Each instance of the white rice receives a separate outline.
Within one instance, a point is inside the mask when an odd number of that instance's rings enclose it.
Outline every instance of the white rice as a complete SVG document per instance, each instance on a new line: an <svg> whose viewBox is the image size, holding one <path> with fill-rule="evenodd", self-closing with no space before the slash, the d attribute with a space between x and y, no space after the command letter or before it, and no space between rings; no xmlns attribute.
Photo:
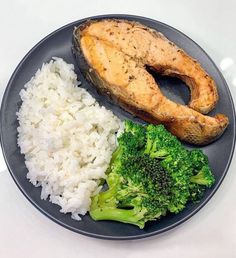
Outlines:
<svg viewBox="0 0 236 258"><path fill-rule="evenodd" d="M49 63L44 65L25 86L20 93L23 103L17 115L19 121L18 134L18 141L21 151L25 156L25 162L28 169L27 177L33 185L42 187L41 198L46 200L48 197L50 201L61 206L61 212L66 213L72 213L72 218L80 220L79 215L84 215L89 209L91 201L91 196L100 190L99 184L101 179L105 177L105 172L108 166L112 153L116 147L116 133L121 126L120 120L110 111L99 105L96 101L85 89L78 87L77 77L74 71L73 65L68 64L59 58L55 58Z"/></svg>

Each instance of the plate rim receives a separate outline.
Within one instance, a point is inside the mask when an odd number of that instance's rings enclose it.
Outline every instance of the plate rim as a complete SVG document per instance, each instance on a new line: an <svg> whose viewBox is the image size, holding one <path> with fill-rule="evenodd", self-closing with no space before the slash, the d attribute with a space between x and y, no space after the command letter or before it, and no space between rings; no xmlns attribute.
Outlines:
<svg viewBox="0 0 236 258"><path fill-rule="evenodd" d="M151 18L136 15L124 14L104 14L100 15L97 15L84 18L71 22L53 31L43 38L28 51L16 67L9 80L3 94L0 111L0 140L4 159L10 174L19 189L30 203L38 210L43 214L53 221L67 229L80 234L91 237L108 240L129 240L140 239L157 235L161 234L175 228L179 225L182 224L188 220L201 209L206 205L216 192L219 188L223 181L229 169L233 156L235 148L236 134L235 130L233 130L233 142L232 147L230 151L230 155L224 170L221 177L219 181L206 199L195 209L186 216L178 221L162 229L157 230L149 233L145 233L141 235L127 236L111 236L100 234L88 232L80 229L77 229L57 219L50 214L33 201L31 197L27 194L16 178L13 171L11 170L10 165L6 157L3 141L3 119L2 112L7 101L7 96L11 88L11 86L22 65L29 56L44 42L57 33L71 26L75 26L79 23L89 20L109 18L120 19L137 19L141 21L147 21L160 24L165 27L177 33L181 34L197 46L206 56L214 67L218 73L222 81L223 82L229 98L233 113L233 121L230 122L233 126L233 129L235 129L236 118L235 115L235 107L233 99L228 85L221 72L216 65L212 59L201 46L200 46L192 39L184 33L177 29L167 24Z"/></svg>

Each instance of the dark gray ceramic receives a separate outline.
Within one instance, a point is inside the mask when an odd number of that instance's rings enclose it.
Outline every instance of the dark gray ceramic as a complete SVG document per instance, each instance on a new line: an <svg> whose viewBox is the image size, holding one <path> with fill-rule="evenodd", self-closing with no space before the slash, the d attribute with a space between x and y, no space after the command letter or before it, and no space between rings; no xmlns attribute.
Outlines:
<svg viewBox="0 0 236 258"><path fill-rule="evenodd" d="M202 148L204 153L208 155L212 169L216 179L215 185L207 191L201 202L197 204L189 203L184 211L176 215L169 215L155 222L148 223L142 230L134 226L110 221L95 222L88 215L84 216L81 222L76 221L71 219L70 215L65 215L59 212L59 207L46 201L40 200L40 188L35 188L26 178L27 170L24 163L24 157L20 153L16 140L18 123L16 117L16 113L21 104L19 93L23 86L34 74L41 66L44 62L48 62L53 56L62 57L66 62L76 64L75 59L72 53L72 34L73 28L87 20L85 19L67 25L54 32L45 38L34 47L22 60L14 72L9 82L4 95L1 107L1 143L5 159L9 170L15 182L21 191L34 206L49 218L70 230L89 236L107 239L134 239L146 237L164 232L173 228L182 223L191 217L209 201L218 188L226 174L233 154L235 139L235 116L233 103L229 90L225 81L216 66L209 57L198 45L185 35L173 28L167 25L151 19L141 17L126 15L106 15L88 18L90 19L115 18L123 18L138 21L161 32L192 56L197 59L217 83L220 99L213 113L221 112L229 116L230 124L222 137L215 142ZM188 99L188 91L181 81L176 79L163 77L156 77L164 93L172 99L181 103L187 103ZM120 117L135 119L117 106L111 103L97 93L93 86L86 82L78 70L76 70L82 81L82 86L86 88L103 104Z"/></svg>

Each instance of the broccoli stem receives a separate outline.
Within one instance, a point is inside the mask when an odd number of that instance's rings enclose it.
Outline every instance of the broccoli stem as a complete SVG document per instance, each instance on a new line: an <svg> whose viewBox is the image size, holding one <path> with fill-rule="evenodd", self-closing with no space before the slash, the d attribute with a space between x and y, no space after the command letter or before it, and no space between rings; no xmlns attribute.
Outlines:
<svg viewBox="0 0 236 258"><path fill-rule="evenodd" d="M169 153L165 150L158 150L160 151L151 152L150 155L151 158L157 158L161 159L165 158L168 154Z"/></svg>
<svg viewBox="0 0 236 258"><path fill-rule="evenodd" d="M108 206L112 206L116 204L115 194L116 194L115 188L112 188L104 192L102 192L99 194L99 198L98 201L99 205L104 205L104 204Z"/></svg>
<svg viewBox="0 0 236 258"><path fill-rule="evenodd" d="M116 160L118 156L122 154L122 148L121 147L117 147L115 151L113 152L110 164L111 164Z"/></svg>
<svg viewBox="0 0 236 258"><path fill-rule="evenodd" d="M147 137L146 147L144 151L144 154L149 154L151 150L153 142L154 141L152 141L148 138Z"/></svg>
<svg viewBox="0 0 236 258"><path fill-rule="evenodd" d="M200 175L195 175L197 176L193 176L190 178L190 182L195 183L201 185L207 185L207 183L205 179L201 177L198 176Z"/></svg>
<svg viewBox="0 0 236 258"><path fill-rule="evenodd" d="M90 207L90 216L95 220L114 220L135 225L141 227L139 228L143 228L145 224L145 220L143 220L144 216L146 212L146 209L141 209L139 205L131 209L127 209L119 208L116 206L118 205L116 197L117 191L116 187L115 186L104 192L99 193L99 195L94 196Z"/></svg>
<svg viewBox="0 0 236 258"><path fill-rule="evenodd" d="M113 152L110 162L109 166L106 171L107 176L111 171L111 168L116 159L122 154L122 149L121 147L117 147L117 149Z"/></svg>
<svg viewBox="0 0 236 258"><path fill-rule="evenodd" d="M91 209L90 212L90 216L95 220L113 220L121 222L126 223L132 224L137 226L141 229L144 228L145 223L146 222L142 220L144 215L144 212L140 211L136 211L138 210L134 208L132 209L121 209L114 207L103 207L92 210L94 209Z"/></svg>

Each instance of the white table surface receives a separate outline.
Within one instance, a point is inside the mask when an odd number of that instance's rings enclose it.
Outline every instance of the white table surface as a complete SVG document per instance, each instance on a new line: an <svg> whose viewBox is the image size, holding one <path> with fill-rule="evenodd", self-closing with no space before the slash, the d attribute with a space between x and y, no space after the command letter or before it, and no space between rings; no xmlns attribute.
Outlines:
<svg viewBox="0 0 236 258"><path fill-rule="evenodd" d="M231 258L236 257L236 163L234 156L228 174L220 188L209 203L199 212L188 221L170 232L157 236L137 241L109 241L90 238L69 231L51 221L35 209L25 198L17 188L10 176L0 152L0 258L15 257L19 258L50 257L56 258L67 257L105 257L114 258L118 257L127 258L151 257L170 258ZM236 1L232 0L225 1L217 0L180 0L176 1L172 0L133 0L107 0L87 1L73 0L62 1L26 0L1 0L0 11L0 99L14 69L29 49L50 32L68 23L78 19L98 14L121 13L133 14L150 17L175 27L188 35L203 47L221 69L227 81L234 99L236 99L236 21L235 17L236 9Z"/></svg>

